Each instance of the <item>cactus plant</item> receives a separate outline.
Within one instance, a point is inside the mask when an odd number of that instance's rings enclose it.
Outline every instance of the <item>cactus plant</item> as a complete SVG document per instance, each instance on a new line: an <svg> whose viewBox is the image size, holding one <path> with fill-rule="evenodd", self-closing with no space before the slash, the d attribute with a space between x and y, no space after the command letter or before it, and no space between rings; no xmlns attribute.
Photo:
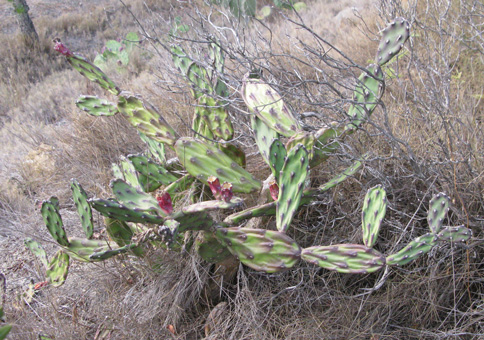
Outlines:
<svg viewBox="0 0 484 340"><path fill-rule="evenodd" d="M93 219L91 206L88 204L87 199L88 199L87 194L79 183L76 179L71 179L71 188L74 202L76 206L78 214L81 220L81 225L87 238L90 239L93 235Z"/></svg>
<svg viewBox="0 0 484 340"><path fill-rule="evenodd" d="M80 73L118 96L117 105L84 95L79 106L90 113L119 112L137 129L149 148L149 154L129 156L113 167L116 178L111 181L112 197L108 199L89 198L74 184L79 214L87 221L86 203L104 216L110 241L66 238L57 203L54 198L44 204L42 211L47 228L69 258L87 261L102 261L111 257L132 252L141 257L144 253L144 244L179 250L187 233L192 241L184 244L187 250L196 239L194 248L205 261L218 263L234 256L251 269L272 273L291 268L301 259L320 267L344 273L370 273L389 265L403 265L415 260L442 242L462 242L470 239L471 231L463 226L443 227L450 200L443 194L434 197L430 205L428 221L431 232L417 238L394 254L386 256L372 248L377 244L387 207L386 193L381 185L369 189L363 202L362 217L363 244L314 245L304 249L286 233L299 207L315 200L322 194L356 173L367 155L326 183L311 189L310 168L322 163L338 148L343 138L357 131L375 109L382 95L384 78L381 67L397 54L408 37L408 22L399 18L384 31L377 57L377 64L368 66L359 78L345 122L336 122L314 129L303 129L288 101L260 76L249 72L242 81L241 95L250 113L255 142L264 161L268 164L272 174L263 183L244 168L246 155L233 142L234 130L227 109L229 104L224 64L225 58L220 42L209 37L208 46L209 63L205 64L192 57L172 41L171 49L173 61L182 78L190 84L195 108L192 126L195 137L180 137L159 111L138 96L121 90L86 60L73 54L59 42L55 46ZM259 216L275 216L277 231L242 226L245 221ZM179 173L171 170L173 165L165 159L165 146L175 150ZM239 210L247 202L244 195L259 192L258 205ZM192 204L178 204L185 195ZM266 203L268 190L275 201ZM92 223L87 223L84 229L91 230ZM58 274L54 280L62 281Z"/></svg>
<svg viewBox="0 0 484 340"><path fill-rule="evenodd" d="M65 253L61 248L53 258L50 262L47 268L46 276L49 282L52 286L57 287L63 284L67 277L69 265L69 255Z"/></svg>
<svg viewBox="0 0 484 340"><path fill-rule="evenodd" d="M76 106L82 110L93 116L112 116L119 112L116 105L104 99L101 99L96 96L81 95L76 102Z"/></svg>
<svg viewBox="0 0 484 340"><path fill-rule="evenodd" d="M118 99L118 109L128 120L137 129L148 137L156 141L172 145L176 140L176 134L174 130L157 111L154 107L149 104L144 102L137 96L127 93L122 93Z"/></svg>
<svg viewBox="0 0 484 340"><path fill-rule="evenodd" d="M364 244L369 248L373 247L377 239L382 221L386 213L387 202L386 199L386 192L381 186L377 186L370 189L365 197L362 212L363 240Z"/></svg>
<svg viewBox="0 0 484 340"><path fill-rule="evenodd" d="M249 173L237 164L229 157L216 147L199 139L191 138L179 138L175 145L175 150L181 163L192 176L204 182L212 175L218 177L220 181L232 183L234 192L243 192L248 193L260 189L260 183Z"/></svg>
<svg viewBox="0 0 484 340"><path fill-rule="evenodd" d="M51 201L55 202L56 198L52 198L48 201L44 201L41 208L41 212L45 223L50 233L55 240L62 246L68 246L69 244L64 228L61 216L56 205Z"/></svg>
<svg viewBox="0 0 484 340"><path fill-rule="evenodd" d="M247 74L244 79L242 91L241 90L242 96L248 108L261 120L268 126L277 132L287 137L291 137L298 131L301 129L299 124L293 113L288 106L283 100L280 94L275 91L271 86L263 81L263 80L251 77Z"/></svg>
<svg viewBox="0 0 484 340"><path fill-rule="evenodd" d="M403 47L405 42L410 35L410 28L408 23L405 19L401 18L396 18L392 23L383 30L382 38L377 51L376 59L379 65L383 65L389 61L395 56L396 56Z"/></svg>
<svg viewBox="0 0 484 340"><path fill-rule="evenodd" d="M280 172L279 181L279 189L278 200L276 204L276 224L278 230L284 232L288 229L294 215L299 205L303 192L304 186L309 169L308 151L300 144L291 149Z"/></svg>
<svg viewBox="0 0 484 340"><path fill-rule="evenodd" d="M24 240L24 243L29 250L39 259L42 264L46 267L48 266L48 262L47 255L45 251L41 245L37 242L31 239L32 238L28 238Z"/></svg>
<svg viewBox="0 0 484 340"><path fill-rule="evenodd" d="M323 246L316 246L307 248L302 251L302 258L306 261L312 263L329 270L334 270L343 273L364 274L373 272L382 268L385 264L385 258L377 251L363 245L353 244L337 244L339 245Z"/></svg>
<svg viewBox="0 0 484 340"><path fill-rule="evenodd" d="M0 340L4 340L12 329L12 325L4 325L0 327ZM4 322L3 317L4 317L3 306L0 306L0 321Z"/></svg>
<svg viewBox="0 0 484 340"><path fill-rule="evenodd" d="M215 233L215 237L228 248L233 255L239 258L242 263L256 270L272 273L287 269L293 267L299 259L301 254L301 248L295 241L283 233L269 230L260 229L236 228L219 228Z"/></svg>

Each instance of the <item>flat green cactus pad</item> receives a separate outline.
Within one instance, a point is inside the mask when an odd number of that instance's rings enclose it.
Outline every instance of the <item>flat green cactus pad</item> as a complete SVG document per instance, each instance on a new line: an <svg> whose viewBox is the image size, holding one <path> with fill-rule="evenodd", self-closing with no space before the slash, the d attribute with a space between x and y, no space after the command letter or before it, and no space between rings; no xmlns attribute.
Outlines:
<svg viewBox="0 0 484 340"><path fill-rule="evenodd" d="M260 229L238 228L220 228L215 232L215 236L223 245L227 246L230 251L234 256L238 257L241 262L252 269L269 273L273 273L293 267L299 261L301 253L301 249L297 243L288 236L283 233L275 231Z"/></svg>
<svg viewBox="0 0 484 340"><path fill-rule="evenodd" d="M242 96L248 108L258 116L265 124L279 133L287 137L291 137L297 132L301 130L300 126L294 115L286 103L285 104L282 98L270 85L259 79L246 77L242 90Z"/></svg>
<svg viewBox="0 0 484 340"><path fill-rule="evenodd" d="M240 192L249 193L260 189L261 185L259 181L252 177L253 176L241 167L228 156L215 146L198 139L192 138L180 138L175 145L175 150L180 161L187 171L193 176L203 182L207 183L208 177L213 176L218 177L221 183L228 182L232 184L234 192Z"/></svg>
<svg viewBox="0 0 484 340"><path fill-rule="evenodd" d="M303 249L302 254L302 258L306 261L317 265L325 269L337 271L343 273L355 273L362 274L374 272L382 268L385 264L385 259L382 254L373 249L367 247L363 245L353 244L336 244L338 245L324 246L316 246Z"/></svg>
<svg viewBox="0 0 484 340"><path fill-rule="evenodd" d="M47 268L46 275L47 279L52 286L56 287L60 286L64 283L66 279L68 274L69 264L69 255L64 252L63 250L59 250L54 256L50 262Z"/></svg>

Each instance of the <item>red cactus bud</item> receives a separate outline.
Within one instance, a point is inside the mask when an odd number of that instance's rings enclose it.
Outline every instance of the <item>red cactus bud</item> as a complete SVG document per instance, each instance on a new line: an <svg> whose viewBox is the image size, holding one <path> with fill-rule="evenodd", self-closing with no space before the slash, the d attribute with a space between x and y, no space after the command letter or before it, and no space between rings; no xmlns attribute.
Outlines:
<svg viewBox="0 0 484 340"><path fill-rule="evenodd" d="M274 180L273 179L270 183L269 188L270 194L274 201L276 201L278 200L279 188L277 182Z"/></svg>
<svg viewBox="0 0 484 340"><path fill-rule="evenodd" d="M59 38L55 38L53 42L55 43L54 47L54 51L55 50L60 53L67 57L73 56L73 53L63 44Z"/></svg>
<svg viewBox="0 0 484 340"><path fill-rule="evenodd" d="M49 284L49 281L42 281L44 282L39 282L35 284L34 289L35 291L39 290L43 288Z"/></svg>
<svg viewBox="0 0 484 340"><path fill-rule="evenodd" d="M222 187L221 186L218 178L214 176L209 176L207 180L211 190L214 196L217 200L221 199L221 191Z"/></svg>
<svg viewBox="0 0 484 340"><path fill-rule="evenodd" d="M169 193L168 192L164 192L164 193L156 195L156 198L160 207L164 213L166 213L168 215L172 213L173 211L173 207L171 197Z"/></svg>
<svg viewBox="0 0 484 340"><path fill-rule="evenodd" d="M232 184L227 182L224 182L221 189L221 193L222 199L226 202L230 202L230 201L232 198L233 197Z"/></svg>

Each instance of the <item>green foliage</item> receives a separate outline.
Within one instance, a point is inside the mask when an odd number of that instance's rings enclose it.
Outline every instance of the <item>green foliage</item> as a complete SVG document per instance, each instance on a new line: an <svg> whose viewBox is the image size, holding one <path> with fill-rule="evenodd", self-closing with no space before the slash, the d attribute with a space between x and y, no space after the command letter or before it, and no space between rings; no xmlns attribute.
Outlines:
<svg viewBox="0 0 484 340"><path fill-rule="evenodd" d="M39 259L42 264L46 267L48 266L48 261L46 253L42 246L37 242L29 238L24 240L24 242L27 248Z"/></svg>
<svg viewBox="0 0 484 340"><path fill-rule="evenodd" d="M109 64L114 64L118 66L118 70L120 68L126 67L129 63L130 56L136 46L140 43L140 39L138 35L134 32L129 32L124 39L119 41L115 40L111 40L107 41L104 48L102 53L98 54L95 58L93 62L96 66L105 71Z"/></svg>
<svg viewBox="0 0 484 340"><path fill-rule="evenodd" d="M62 250L59 250L50 262L47 268L46 275L49 282L53 287L57 287L63 284L67 277L69 265L69 255Z"/></svg>
<svg viewBox="0 0 484 340"><path fill-rule="evenodd" d="M0 327L0 340L4 340L7 336L11 330L12 326L13 325L4 325ZM0 322L3 322L4 320L4 315L3 306L0 306Z"/></svg>

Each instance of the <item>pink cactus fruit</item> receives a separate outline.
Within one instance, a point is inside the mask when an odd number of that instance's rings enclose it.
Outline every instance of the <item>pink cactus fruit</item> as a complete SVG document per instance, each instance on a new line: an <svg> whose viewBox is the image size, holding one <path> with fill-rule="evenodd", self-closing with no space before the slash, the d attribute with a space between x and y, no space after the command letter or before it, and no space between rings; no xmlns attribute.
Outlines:
<svg viewBox="0 0 484 340"><path fill-rule="evenodd" d="M279 188L277 182L274 180L272 180L269 185L269 188L270 194L273 200L276 201L278 200Z"/></svg>
<svg viewBox="0 0 484 340"><path fill-rule="evenodd" d="M233 197L232 184L227 182L224 182L221 189L221 193L222 199L226 202L230 202L230 201L232 198Z"/></svg>
<svg viewBox="0 0 484 340"><path fill-rule="evenodd" d="M173 208L172 201L170 194L168 192L164 192L156 195L156 199L158 202L159 206L162 210L162 211L168 215L172 213L173 212Z"/></svg>
<svg viewBox="0 0 484 340"><path fill-rule="evenodd" d="M222 189L220 182L218 178L214 176L209 176L207 180L207 181L214 196L217 200L220 200L222 197L221 191Z"/></svg>
<svg viewBox="0 0 484 340"><path fill-rule="evenodd" d="M54 50L58 52L67 57L69 57L73 56L73 53L63 44L59 38L55 38L53 41L55 45L54 46Z"/></svg>

